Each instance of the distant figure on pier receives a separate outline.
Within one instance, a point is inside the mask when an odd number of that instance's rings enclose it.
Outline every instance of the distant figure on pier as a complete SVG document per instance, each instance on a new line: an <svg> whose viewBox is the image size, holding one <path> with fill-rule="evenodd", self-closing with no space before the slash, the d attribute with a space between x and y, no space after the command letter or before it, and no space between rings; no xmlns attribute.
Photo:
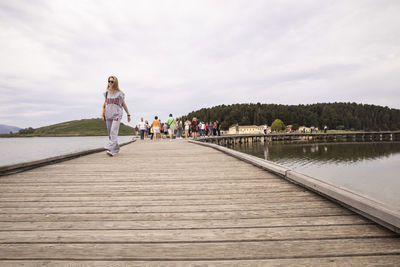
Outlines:
<svg viewBox="0 0 400 267"><path fill-rule="evenodd" d="M168 131L170 139L171 142L173 139L176 123L176 120L174 119L172 114L169 114L169 117L167 121L168 127Z"/></svg>
<svg viewBox="0 0 400 267"><path fill-rule="evenodd" d="M239 132L239 124L237 123L235 127L236 131L236 134L240 133Z"/></svg>
<svg viewBox="0 0 400 267"><path fill-rule="evenodd" d="M327 130L328 128L325 124L324 129L324 133L327 133Z"/></svg>
<svg viewBox="0 0 400 267"><path fill-rule="evenodd" d="M221 135L220 124L220 123L217 119L216 121L216 127L217 135L220 136Z"/></svg>
<svg viewBox="0 0 400 267"><path fill-rule="evenodd" d="M264 126L264 134L267 134L268 130L268 126L266 123Z"/></svg>
<svg viewBox="0 0 400 267"><path fill-rule="evenodd" d="M134 133L134 135L137 135L139 133L139 129L138 126L135 126Z"/></svg>
<svg viewBox="0 0 400 267"><path fill-rule="evenodd" d="M149 120L145 120L145 127L146 131L145 134L145 138L149 138L148 137L150 133L150 129L148 121Z"/></svg>
<svg viewBox="0 0 400 267"><path fill-rule="evenodd" d="M204 135L205 133L205 124L202 120L200 123L199 129L200 127L200 137Z"/></svg>
<svg viewBox="0 0 400 267"><path fill-rule="evenodd" d="M123 115L123 107L127 114L128 122L130 122L130 115L127 106L125 102L125 95L120 89L118 85L118 79L114 76L110 76L108 79L107 91L104 94L105 100L104 104L105 110L103 118L106 122L107 130L108 130L109 142L105 147L108 155L113 156L119 152L120 148L118 144L118 135L120 123Z"/></svg>
<svg viewBox="0 0 400 267"><path fill-rule="evenodd" d="M178 118L176 122L176 130L177 128L176 137L178 139L182 139L182 135L183 127L181 118Z"/></svg>
<svg viewBox="0 0 400 267"><path fill-rule="evenodd" d="M213 136L213 124L211 120L209 123L209 126L210 136Z"/></svg>
<svg viewBox="0 0 400 267"><path fill-rule="evenodd" d="M163 138L167 138L168 134L168 123L166 122L165 121L162 125L163 132L164 134Z"/></svg>
<svg viewBox="0 0 400 267"><path fill-rule="evenodd" d="M205 136L208 136L209 130L209 126L208 122L206 122L205 127Z"/></svg>
<svg viewBox="0 0 400 267"><path fill-rule="evenodd" d="M215 121L213 124L213 135L216 136L217 136L217 124Z"/></svg>
<svg viewBox="0 0 400 267"><path fill-rule="evenodd" d="M145 123L143 118L141 118L141 120L138 124L138 125L140 132L140 139L143 140L144 140L144 138L146 130L146 123Z"/></svg>
<svg viewBox="0 0 400 267"><path fill-rule="evenodd" d="M154 137L154 133L152 125L149 129L150 140L151 139L152 141Z"/></svg>
<svg viewBox="0 0 400 267"><path fill-rule="evenodd" d="M189 120L187 119L186 118L185 125L185 139L188 139L189 135L190 128L190 124L191 124Z"/></svg>
<svg viewBox="0 0 400 267"><path fill-rule="evenodd" d="M164 124L160 121L162 120L159 120L160 130L160 139L162 139L164 131Z"/></svg>
<svg viewBox="0 0 400 267"><path fill-rule="evenodd" d="M158 133L159 135L160 133L160 121L158 120L158 116L155 116L154 121L153 119L152 127L154 135L154 139L152 140L157 140ZM161 139L161 136L160 137Z"/></svg>
<svg viewBox="0 0 400 267"><path fill-rule="evenodd" d="M193 117L191 124L192 136L194 140L197 136L197 132L198 128L197 121L196 117Z"/></svg>

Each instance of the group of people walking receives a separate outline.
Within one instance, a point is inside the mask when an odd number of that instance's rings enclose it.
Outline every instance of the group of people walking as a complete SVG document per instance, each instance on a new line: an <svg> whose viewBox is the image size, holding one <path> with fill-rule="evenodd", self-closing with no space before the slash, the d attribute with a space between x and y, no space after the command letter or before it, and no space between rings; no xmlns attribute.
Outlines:
<svg viewBox="0 0 400 267"><path fill-rule="evenodd" d="M214 122L210 121L205 123L204 121L201 121L195 117L193 117L192 121L188 120L185 121L185 137L187 138L192 134L194 139L198 136L202 137L203 136L220 136L221 134L220 124L218 120Z"/></svg>
<svg viewBox="0 0 400 267"><path fill-rule="evenodd" d="M149 138L152 140L156 140L162 138L167 138L169 135L170 141L175 137L182 140L183 136L187 139L190 137L196 138L199 136L217 136L221 135L220 124L218 121L206 123L199 121L195 116L192 120L186 119L184 124L182 118L174 119L172 115L170 113L168 120L162 123L156 115L151 125L147 120L141 119L135 129L140 132L140 139L144 139Z"/></svg>
<svg viewBox="0 0 400 267"><path fill-rule="evenodd" d="M176 138L181 138L182 128L182 124L180 119L174 119L172 114L169 114L169 118L166 122L162 122L156 115L151 125L147 120L141 119L135 129L140 132L140 139L151 138L149 139L155 140L160 139L169 136L171 142L176 132Z"/></svg>

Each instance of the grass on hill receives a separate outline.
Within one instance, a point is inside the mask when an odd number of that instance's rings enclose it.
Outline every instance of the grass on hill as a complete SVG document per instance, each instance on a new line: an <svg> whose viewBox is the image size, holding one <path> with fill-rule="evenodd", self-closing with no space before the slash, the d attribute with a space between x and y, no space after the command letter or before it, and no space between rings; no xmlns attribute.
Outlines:
<svg viewBox="0 0 400 267"><path fill-rule="evenodd" d="M47 126L42 127L34 129L32 134L21 135L17 134L12 136L108 136L106 125L102 119L95 118L97 119L86 119L70 121ZM119 130L119 135L134 135L134 128L128 126L121 123Z"/></svg>

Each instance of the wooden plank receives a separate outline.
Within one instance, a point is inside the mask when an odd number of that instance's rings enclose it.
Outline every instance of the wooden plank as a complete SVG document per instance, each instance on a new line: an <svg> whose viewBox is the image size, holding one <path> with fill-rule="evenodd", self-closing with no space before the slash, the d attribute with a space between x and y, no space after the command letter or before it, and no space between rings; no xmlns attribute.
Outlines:
<svg viewBox="0 0 400 267"><path fill-rule="evenodd" d="M180 179L175 179L178 177L171 178L169 177L165 179L153 178L150 177L138 179L133 179L128 176L126 178L119 176L118 178L114 177L107 176L107 179L100 179L93 174L85 178L81 179L63 179L52 177L48 177L41 179L30 180L24 179L18 179L16 180L0 181L5 185L37 186L57 186L71 185L75 186L88 185L108 185L118 183L125 183L134 185L147 184L164 184L168 181L168 184L197 184L201 183L216 184L227 183L225 184L234 183L270 183L279 181L276 177L267 179L254 177L243 178L243 176L239 177L235 179L229 179L219 178L217 182L214 177L214 179L206 179L202 178L196 179L184 179L184 176Z"/></svg>
<svg viewBox="0 0 400 267"><path fill-rule="evenodd" d="M216 259L220 260L249 259L264 259L304 257L322 257L355 256L365 255L365 256L382 254L391 255L400 255L400 242L399 238L372 238L370 239L342 239L278 241L244 242L220 242L174 243L124 243L120 244L116 243L104 244L105 243L87 244L83 243L75 244L0 244L0 260L6 260L19 259L23 258L30 259L59 259L116 260L203 260Z"/></svg>
<svg viewBox="0 0 400 267"><path fill-rule="evenodd" d="M118 185L103 185L71 186L67 185L63 186L13 186L3 185L0 192L70 192L82 191L84 192L97 191L125 191L127 190L144 191L151 189L155 191L180 190L180 191L184 190L201 191L205 190L209 191L218 190L233 190L231 189L242 190L250 189L257 190L262 190L270 188L288 189L296 187L292 184L280 182L281 183L274 183L262 184L256 183L252 184L248 183L244 184L196 184L190 185L184 184L180 185L168 184L163 185L159 184L139 185L130 184Z"/></svg>
<svg viewBox="0 0 400 267"><path fill-rule="evenodd" d="M34 207L24 208L0 208L0 214L19 214L28 213L32 214L43 213L50 213L54 214L65 213L128 213L161 212L190 212L213 211L250 211L265 210L288 209L294 209L306 207L309 208L330 208L338 205L330 202L310 202L302 203L296 202L294 203L279 203L257 204L248 204L202 205L194 205L180 206L176 205L172 206L156 206L134 205L124 206L102 207L46 207L42 207L38 208Z"/></svg>
<svg viewBox="0 0 400 267"><path fill-rule="evenodd" d="M0 208L28 208L32 207L36 208L43 207L43 208L50 207L52 208L57 207L103 207L126 206L138 205L143 206L172 206L177 205L181 206L200 205L204 206L209 205L247 204L271 203L280 203L284 201L287 203L302 203L306 205L310 202L328 202L328 200L322 201L317 196L297 197L293 197L288 197L277 198L243 199L215 199L205 200L201 199L183 200L123 200L119 199L110 201L104 198L101 202L92 200L90 201L37 201L25 201L21 202L9 201L0 202Z"/></svg>
<svg viewBox="0 0 400 267"><path fill-rule="evenodd" d="M202 260L194 261L187 261L183 260L179 261L126 261L123 260L119 261L108 260L104 261L81 261L71 261L65 260L59 261L55 260L51 261L47 260L38 260L2 261L1 263L3 267L26 266L45 266L49 267L70 266L88 266L107 267L111 266L116 267L124 267L129 266L136 267L149 266L179 267L210 266L218 266L222 267L241 266L248 267L271 266L307 266L311 267L332 266L336 267L339 266L397 266L400 261L400 255L385 255L383 256L357 256L335 257L313 258L303 258L287 259L283 258L277 259L239 260L210 260L206 261Z"/></svg>
<svg viewBox="0 0 400 267"><path fill-rule="evenodd" d="M41 187L31 188L24 188L16 187L8 190L5 188L0 189L0 193L6 191L9 193L56 193L69 193L76 192L74 193L91 192L102 192L106 193L111 192L130 192L134 193L147 192L189 192L187 191L196 192L202 192L206 191L211 193L212 192L218 194L229 190L231 192L246 192L253 193L271 191L286 190L295 189L292 185L288 184L284 185L257 186L227 186L223 187L202 185L189 187L179 186L158 186L138 187L134 186L130 187L129 186L99 187L94 186L82 188L83 187L69 188L51 188L53 187L45 188Z"/></svg>
<svg viewBox="0 0 400 267"><path fill-rule="evenodd" d="M42 187L72 187L70 188L79 187L91 186L102 187L115 187L117 183L122 183L127 186L146 186L163 185L167 183L166 181L159 181L149 180L145 182L143 181L126 181L120 180L117 179L113 181L101 182L59 182L51 183L53 182L41 183L4 183L4 188L11 189L15 187L19 187L28 188L41 186ZM172 186L177 185L181 186L182 185L188 186L201 184L202 183L207 183L207 185L225 186L236 185L278 185L285 184L285 182L280 180L274 180L270 179L266 181L259 179L249 179L247 180L228 180L216 182L217 181L198 180L200 181L168 181L168 185Z"/></svg>
<svg viewBox="0 0 400 267"><path fill-rule="evenodd" d="M101 191L103 192L95 191L84 191L78 192L74 191L68 192L51 192L51 190L46 191L42 192L12 192L0 193L0 198L13 197L17 196L26 197L37 196L54 197L77 196L144 196L154 195L155 196L191 196L195 195L199 196L208 195L235 195L240 194L253 195L262 194L287 193L294 192L292 193L300 192L295 188L287 189L283 189L276 187L277 188L261 189L263 190L256 189L252 189L242 190L238 189L230 190L212 190L206 191L192 190L156 191L139 191L134 189L123 191Z"/></svg>
<svg viewBox="0 0 400 267"><path fill-rule="evenodd" d="M103 201L145 201L149 200L160 201L169 201L202 200L206 201L215 200L230 200L234 199L238 200L245 199L258 199L262 202L270 200L293 197L291 198L298 198L302 199L313 198L322 199L317 195L307 191L289 191L285 192L268 192L252 194L245 193L237 193L215 194L208 193L198 194L184 194L180 195L178 194L170 195L150 194L134 195L130 194L120 195L107 195L99 196L95 194L92 195L88 194L82 196L82 194L70 194L72 195L63 194L60 196L52 194L51 195L47 194L2 194L0 198L0 203L13 202L65 202Z"/></svg>
<svg viewBox="0 0 400 267"><path fill-rule="evenodd" d="M123 161L116 161L117 164L120 165L118 171L114 172L108 168L107 164L102 164L90 166L91 165L83 165L73 166L74 170L71 170L71 173L75 173L79 174L81 173L94 174L96 170L105 174L116 174L124 172L126 174L132 169L138 169L142 168L142 174L148 174L151 176L168 176L172 174L171 172L176 171L176 168L182 166L183 163L163 169L163 171L150 171L146 172L143 168L147 168L151 165L148 163L141 166L137 165L133 167L129 165L129 161L126 162L125 166ZM216 173L213 171L205 171L204 168L214 167L218 167L220 172L232 172L232 169L235 168L235 172L238 176L238 174L246 175L246 172L251 171L249 167L237 169L239 168L233 164L230 166L218 165L216 164L215 166L211 165L200 165L195 168L200 170L203 168L204 172L192 175L195 177L199 177L203 176L212 175ZM64 168L71 167L71 165L64 164L66 165L60 165L49 167L44 167L43 171L51 172L60 171ZM191 165L198 163L193 162L187 163ZM162 162L155 162L154 165L160 164ZM31 174L36 174L33 170ZM180 174L184 176L184 173ZM172 178L174 176L169 176Z"/></svg>
<svg viewBox="0 0 400 267"><path fill-rule="evenodd" d="M395 234L387 231L376 225L343 225L341 226L298 226L286 227L232 228L215 229L211 228L205 229L181 229L173 230L169 229L147 230L142 229L138 230L71 230L17 231L0 231L0 243L74 243L78 242L83 243L98 243L149 242L198 242L205 241L209 242L258 241L291 240L303 240L335 238L340 239L358 238L395 237Z"/></svg>
<svg viewBox="0 0 400 267"><path fill-rule="evenodd" d="M304 217L349 215L354 213L339 207L335 207L333 208L309 208L311 209L302 208L291 210L286 209L276 210L264 210L250 211L246 210L238 211L214 211L192 212L170 212L148 213L105 213L103 212L90 214L74 212L75 213L55 214L50 214L42 213L34 214L30 213L26 214L1 214L0 220L4 222L26 221L24 222L45 221L51 222L56 221L102 221L106 220L110 221L119 220L127 221L142 220L160 220L164 221L171 220L198 220L221 219L233 219L256 218L263 218L267 217L271 218L290 217Z"/></svg>
<svg viewBox="0 0 400 267"><path fill-rule="evenodd" d="M237 164L236 159L229 159L222 157L213 159L213 162L204 162L202 158L202 163L194 161L183 161L180 157L180 165L175 165L179 167L186 164L196 169L204 169L201 173L194 173L186 178L191 179L192 176L206 179L210 178L217 172L212 169L205 169L203 168L214 167L218 168L218 171L224 171L221 173L217 173L219 176L233 179L246 177L251 172L250 174L255 177L264 177L264 179L268 179L277 178L273 174L267 173L263 175L262 170L253 170L248 167L244 168ZM57 164L51 168L49 167L45 167L17 174L1 177L0 180L10 181L22 179L35 180L33 179L53 178L51 177L60 178L79 179L82 177L88 177L96 173L96 168L83 168L77 169L73 164L61 166ZM102 179L107 179L111 173L124 177L129 177L129 169L137 169L137 178L144 178L148 176L152 177L157 175L161 176L171 174L171 170L175 168L169 168L160 170L144 169L143 168L160 164L166 165L168 162L159 161L155 162L147 162L141 166L136 163L137 158L133 158L126 162L118 161L126 165L134 161L136 165L114 170L106 169L99 171L98 176ZM110 163L103 159L95 159L102 165L107 165ZM65 167L74 166L74 169L67 172L63 171ZM179 177L187 175L185 172L179 172L175 174ZM168 178L173 180L177 178L172 176ZM221 161L224 161L224 165L220 165ZM235 168L235 172L232 172L232 168ZM75 175L79 175L80 177L76 177ZM194 166L190 165L197 164Z"/></svg>
<svg viewBox="0 0 400 267"><path fill-rule="evenodd" d="M218 219L196 220L149 220L145 221L125 220L79 221L55 221L49 222L35 221L23 222L25 221L11 222L0 222L0 231L31 230L77 230L124 230L145 229L149 230L154 229L197 229L218 228L222 229L226 228L263 227L278 227L301 226L345 225L359 225L372 224L372 222L357 215L338 215L336 216L304 217L283 217L275 218L271 217L261 218L233 219Z"/></svg>

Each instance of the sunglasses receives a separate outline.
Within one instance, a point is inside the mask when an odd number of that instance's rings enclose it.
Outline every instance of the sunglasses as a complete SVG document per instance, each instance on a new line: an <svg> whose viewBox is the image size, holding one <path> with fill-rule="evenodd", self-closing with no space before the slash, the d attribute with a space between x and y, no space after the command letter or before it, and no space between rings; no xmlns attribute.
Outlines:
<svg viewBox="0 0 400 267"><path fill-rule="evenodd" d="M114 81L108 81L108 83L114 83Z"/></svg>

